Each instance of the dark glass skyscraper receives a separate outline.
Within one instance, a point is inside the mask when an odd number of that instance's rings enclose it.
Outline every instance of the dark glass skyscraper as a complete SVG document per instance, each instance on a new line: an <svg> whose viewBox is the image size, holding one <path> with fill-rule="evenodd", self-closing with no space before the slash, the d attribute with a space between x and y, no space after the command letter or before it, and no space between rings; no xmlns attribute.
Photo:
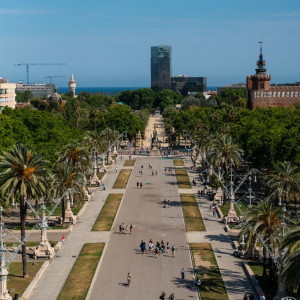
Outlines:
<svg viewBox="0 0 300 300"><path fill-rule="evenodd" d="M151 47L151 88L156 91L158 90L167 89L171 89L171 46L163 45L159 45L161 46L155 46Z"/></svg>

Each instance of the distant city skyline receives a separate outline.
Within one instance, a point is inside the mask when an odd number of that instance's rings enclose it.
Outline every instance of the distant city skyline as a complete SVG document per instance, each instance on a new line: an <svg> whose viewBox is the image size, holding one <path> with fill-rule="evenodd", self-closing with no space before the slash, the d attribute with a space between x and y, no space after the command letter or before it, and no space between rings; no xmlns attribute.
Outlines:
<svg viewBox="0 0 300 300"><path fill-rule="evenodd" d="M97 1L88 0L83 2L78 0L68 1L52 0L50 6L48 2L35 0L26 1L17 0L2 3L0 10L2 34L1 77L9 77L10 82L26 81L26 71L24 66L14 67L18 63L67 63L60 66L31 66L30 71L30 79L31 83L50 82L44 76L63 75L67 78L53 78L53 83L60 87L66 86L71 73L74 73L78 87L128 87L141 86L150 87L150 46L163 44L172 46L172 76L182 74L207 77L207 86L220 86L230 83L245 82L246 76L254 72L259 53L258 41L263 40L264 57L268 74L272 74L272 83L282 83L300 81L299 71L300 65L300 41L298 37L300 29L300 0L294 0L226 0L217 0L205 1L191 0L184 2L177 0L154 0L150 1L134 0Z"/></svg>

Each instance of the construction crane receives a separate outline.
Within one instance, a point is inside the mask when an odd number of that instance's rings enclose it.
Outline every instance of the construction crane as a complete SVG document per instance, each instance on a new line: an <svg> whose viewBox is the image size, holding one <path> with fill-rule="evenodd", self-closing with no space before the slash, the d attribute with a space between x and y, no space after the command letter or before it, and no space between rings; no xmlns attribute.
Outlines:
<svg viewBox="0 0 300 300"><path fill-rule="evenodd" d="M29 66L42 65L65 65L65 63L17 63L19 64L15 64L15 66L26 66L26 70L27 84L29 84Z"/></svg>
<svg viewBox="0 0 300 300"><path fill-rule="evenodd" d="M45 78L49 78L50 80L50 84L52 84L52 78L64 78L67 76L54 75L50 75L48 76L43 77Z"/></svg>

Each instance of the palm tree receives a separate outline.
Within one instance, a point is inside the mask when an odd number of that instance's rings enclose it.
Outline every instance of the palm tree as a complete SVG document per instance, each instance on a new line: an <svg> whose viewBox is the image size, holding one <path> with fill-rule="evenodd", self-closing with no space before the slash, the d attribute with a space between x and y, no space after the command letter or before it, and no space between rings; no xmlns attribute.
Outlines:
<svg viewBox="0 0 300 300"><path fill-rule="evenodd" d="M216 137L214 141L213 140L209 149L209 155L215 167L221 166L228 175L229 165L230 164L235 167L241 165L243 161L242 156L244 152L239 146L239 145L234 143L232 137L229 135L221 135Z"/></svg>
<svg viewBox="0 0 300 300"><path fill-rule="evenodd" d="M295 206L296 208L296 203L299 198L300 188L300 173L299 169L296 165L292 165L292 162L285 161L277 164L272 172L266 176L266 183L271 188L271 192L278 191L282 197L287 201L285 202L290 202L291 200L295 200Z"/></svg>
<svg viewBox="0 0 300 300"><path fill-rule="evenodd" d="M25 225L27 209L27 205L25 199L35 199L46 193L49 174L47 167L48 162L39 154L29 149L28 146L21 144L17 144L7 151L3 152L0 158L0 169L2 170L0 174L0 185L1 193L10 197L19 197L20 204L21 238L23 243L22 248L23 277L27 277L26 252L25 229Z"/></svg>
<svg viewBox="0 0 300 300"><path fill-rule="evenodd" d="M214 167L220 167L224 170L225 174L225 186L227 186L227 181L229 170L229 165L232 165L232 167L236 167L242 164L242 156L244 152L239 146L239 145L234 143L232 137L229 135L218 135L211 143L208 149L208 158L211 163ZM226 197L224 197L224 205L226 201Z"/></svg>
<svg viewBox="0 0 300 300"><path fill-rule="evenodd" d="M246 248L247 252L254 252L255 245L259 242L259 238L266 242L268 248L273 254L275 251L275 246L279 245L281 241L281 236L280 232L281 228L281 215L280 208L274 206L274 203L268 200L264 200L257 205L248 210L243 217L245 224L247 224L243 230L241 231L241 235L244 235L246 239ZM263 251L264 265L263 276L266 276L266 270L267 250L264 246ZM273 265L272 260L269 256L269 266L270 270L269 275L272 276L272 269Z"/></svg>
<svg viewBox="0 0 300 300"><path fill-rule="evenodd" d="M67 161L71 163L73 168L78 172L84 173L90 167L92 159L92 157L90 153L86 147L82 144L77 141L73 141L60 150L58 162L60 162Z"/></svg>
<svg viewBox="0 0 300 300"><path fill-rule="evenodd" d="M69 162L65 161L55 165L53 173L53 189L55 198L61 197L62 210L62 218L63 220L62 225L64 224L65 218L65 199L70 199L73 194L81 196L83 195L83 191L82 186L84 181L82 174L77 173L73 166ZM62 196L67 192L64 198Z"/></svg>
<svg viewBox="0 0 300 300"><path fill-rule="evenodd" d="M285 253L282 263L281 274L285 280L288 287L296 294L300 287L300 271L299 273L300 265L300 228L296 226L296 228L290 231L285 237L281 245L281 251Z"/></svg>
<svg viewBox="0 0 300 300"><path fill-rule="evenodd" d="M100 109L96 108L92 110L90 114L90 116L92 119L94 123L94 130L96 130L97 122L100 112Z"/></svg>

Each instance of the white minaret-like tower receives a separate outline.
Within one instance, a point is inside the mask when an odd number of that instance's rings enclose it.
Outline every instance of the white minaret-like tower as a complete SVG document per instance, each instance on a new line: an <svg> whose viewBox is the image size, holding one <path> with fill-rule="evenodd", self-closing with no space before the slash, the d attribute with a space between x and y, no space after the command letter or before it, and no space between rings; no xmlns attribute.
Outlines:
<svg viewBox="0 0 300 300"><path fill-rule="evenodd" d="M76 98L76 92L75 94L76 86L76 80L75 82L74 77L72 73L71 76L69 83L68 82L70 92L72 93L73 98Z"/></svg>

